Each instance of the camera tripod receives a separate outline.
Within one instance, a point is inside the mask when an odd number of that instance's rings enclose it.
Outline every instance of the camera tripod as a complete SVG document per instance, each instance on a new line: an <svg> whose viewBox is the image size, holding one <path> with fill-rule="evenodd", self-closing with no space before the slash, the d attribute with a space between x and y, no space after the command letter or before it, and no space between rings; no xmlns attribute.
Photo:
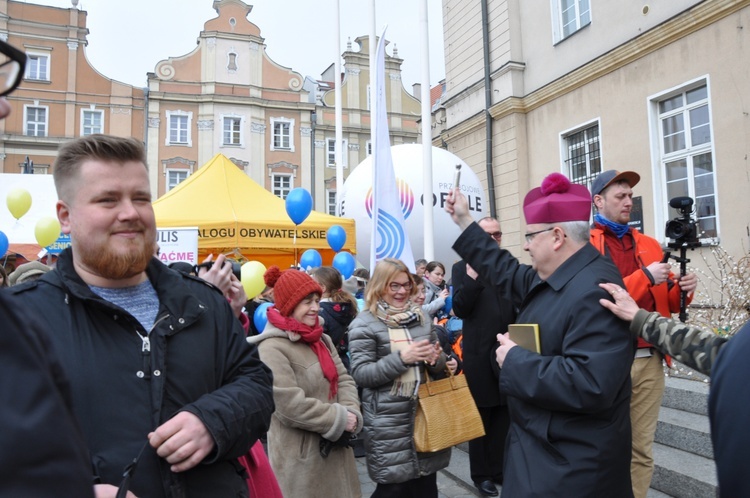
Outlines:
<svg viewBox="0 0 750 498"><path fill-rule="evenodd" d="M687 270L687 265L691 260L686 257L686 253L688 248L688 244L683 244L677 247L671 245L666 249L664 249L664 257L662 262L667 262L670 258L680 263L680 277L686 276ZM680 296L680 305L679 320L684 323L688 320L688 314L686 309L687 303L687 292L681 289ZM672 254L672 249L680 249L680 255L678 256Z"/></svg>

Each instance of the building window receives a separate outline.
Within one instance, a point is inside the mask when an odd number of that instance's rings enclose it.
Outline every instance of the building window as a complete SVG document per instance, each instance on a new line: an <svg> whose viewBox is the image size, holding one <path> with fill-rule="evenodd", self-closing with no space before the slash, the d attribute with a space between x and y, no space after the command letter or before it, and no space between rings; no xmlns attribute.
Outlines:
<svg viewBox="0 0 750 498"><path fill-rule="evenodd" d="M336 191L327 190L327 214L335 216L336 214Z"/></svg>
<svg viewBox="0 0 750 498"><path fill-rule="evenodd" d="M189 171L185 169L167 169L166 172L167 181L166 190L169 191L178 185L183 181L189 176Z"/></svg>
<svg viewBox="0 0 750 498"><path fill-rule="evenodd" d="M583 185L590 189L592 181L601 171L600 140L598 122L568 134L563 135L563 144L565 156L564 161L565 169L571 182Z"/></svg>
<svg viewBox="0 0 750 498"><path fill-rule="evenodd" d="M680 216L679 210L669 207L669 200L675 197L688 196L694 199L694 213L697 217L699 226L699 236L706 243L718 243L718 224L716 178L713 157L713 146L708 92L706 82L702 80L688 87L669 94L656 100L656 105L659 135L660 165L664 180L662 190L664 197L663 207L666 220Z"/></svg>
<svg viewBox="0 0 750 498"><path fill-rule="evenodd" d="M167 129L166 145L183 145L192 146L191 134L192 112L178 111L166 111L168 130Z"/></svg>
<svg viewBox="0 0 750 498"><path fill-rule="evenodd" d="M49 55L29 53L27 54L26 79L33 80L50 81L49 72L49 65L50 59Z"/></svg>
<svg viewBox="0 0 750 498"><path fill-rule="evenodd" d="M224 116L222 120L223 124L223 136L222 143L226 146L243 146L242 133L242 118L237 116Z"/></svg>
<svg viewBox="0 0 750 498"><path fill-rule="evenodd" d="M282 199L286 199L287 195L288 195L292 188L292 175L284 174L272 174L272 193Z"/></svg>
<svg viewBox="0 0 750 498"><path fill-rule="evenodd" d="M551 0L552 4L553 28L554 42L556 43L566 38L591 23L591 16L589 0Z"/></svg>
<svg viewBox="0 0 750 498"><path fill-rule="evenodd" d="M326 140L327 144L327 161L326 163L327 167L334 168L336 167L335 156L335 138L329 138ZM347 151L348 149L347 144L347 140L343 139L342 142L342 165L345 169L347 166Z"/></svg>
<svg viewBox="0 0 750 498"><path fill-rule="evenodd" d="M227 67L228 71L232 72L236 72L238 68L237 65L237 54L233 52L229 52L228 55L228 60Z"/></svg>
<svg viewBox="0 0 750 498"><path fill-rule="evenodd" d="M368 156L372 155L372 142L371 140L367 140L366 143L366 155Z"/></svg>
<svg viewBox="0 0 750 498"><path fill-rule="evenodd" d="M104 115L103 111L90 109L89 110L83 109L81 115L81 136L85 136L93 134L99 134L104 132L103 123Z"/></svg>
<svg viewBox="0 0 750 498"><path fill-rule="evenodd" d="M25 123L24 125L25 135L30 136L44 137L48 135L48 108L45 106L24 106L24 117Z"/></svg>
<svg viewBox="0 0 750 498"><path fill-rule="evenodd" d="M293 138L294 134L294 120L285 118L271 118L272 133L271 146L271 150L294 151L294 142Z"/></svg>

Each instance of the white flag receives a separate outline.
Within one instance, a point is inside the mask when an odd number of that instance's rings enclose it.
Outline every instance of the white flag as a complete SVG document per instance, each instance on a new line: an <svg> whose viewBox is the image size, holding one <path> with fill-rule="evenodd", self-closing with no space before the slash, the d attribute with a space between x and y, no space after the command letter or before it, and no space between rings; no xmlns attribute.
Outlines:
<svg viewBox="0 0 750 498"><path fill-rule="evenodd" d="M390 147L390 142L386 106L385 67L385 28L379 40L376 53L376 91L374 111L375 141L373 148L373 205L370 271L374 271L376 263L384 258L396 258L404 262L411 272L415 273L414 258L405 225L401 199L406 200L406 193L401 191L396 181ZM402 182L401 188L405 188L406 184Z"/></svg>

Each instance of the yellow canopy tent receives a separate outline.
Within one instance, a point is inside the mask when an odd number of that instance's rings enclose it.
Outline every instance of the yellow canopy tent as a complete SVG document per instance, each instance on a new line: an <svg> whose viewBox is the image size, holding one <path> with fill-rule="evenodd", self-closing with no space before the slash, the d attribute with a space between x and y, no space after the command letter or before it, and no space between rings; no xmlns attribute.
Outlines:
<svg viewBox="0 0 750 498"><path fill-rule="evenodd" d="M153 202L157 225L161 228L198 226L199 235L198 244L200 258L212 253L239 253L247 259L260 261L267 267L274 263L283 269L298 262L300 254L308 249L317 249L322 256L324 265L331 265L334 254L326 240L326 231L333 225L340 225L346 230L346 242L343 250L356 254L355 222L351 219L332 216L313 211L303 223L296 227L287 215L284 201L253 181L223 154L217 154L214 158L165 195Z"/></svg>

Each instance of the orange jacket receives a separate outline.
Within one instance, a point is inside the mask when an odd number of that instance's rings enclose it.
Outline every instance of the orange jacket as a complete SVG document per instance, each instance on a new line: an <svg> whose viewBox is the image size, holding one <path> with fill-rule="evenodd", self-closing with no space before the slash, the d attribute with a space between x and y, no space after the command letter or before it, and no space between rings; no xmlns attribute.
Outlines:
<svg viewBox="0 0 750 498"><path fill-rule="evenodd" d="M666 317L671 317L672 313L680 312L680 287L676 284L669 288L667 281L658 285L653 285L648 275L641 269L623 278L627 290L636 301L644 296L646 292L650 292L655 303L656 309L651 311L655 311ZM662 261L663 252L659 243L654 238L641 234L638 230L630 228L633 237L637 260L642 269L654 262ZM604 233L602 229L596 227L591 229L590 241L601 254L606 254ZM686 301L686 305L692 301L693 294L688 294ZM675 274L670 271L669 280L675 280ZM641 345L641 338L638 345Z"/></svg>

